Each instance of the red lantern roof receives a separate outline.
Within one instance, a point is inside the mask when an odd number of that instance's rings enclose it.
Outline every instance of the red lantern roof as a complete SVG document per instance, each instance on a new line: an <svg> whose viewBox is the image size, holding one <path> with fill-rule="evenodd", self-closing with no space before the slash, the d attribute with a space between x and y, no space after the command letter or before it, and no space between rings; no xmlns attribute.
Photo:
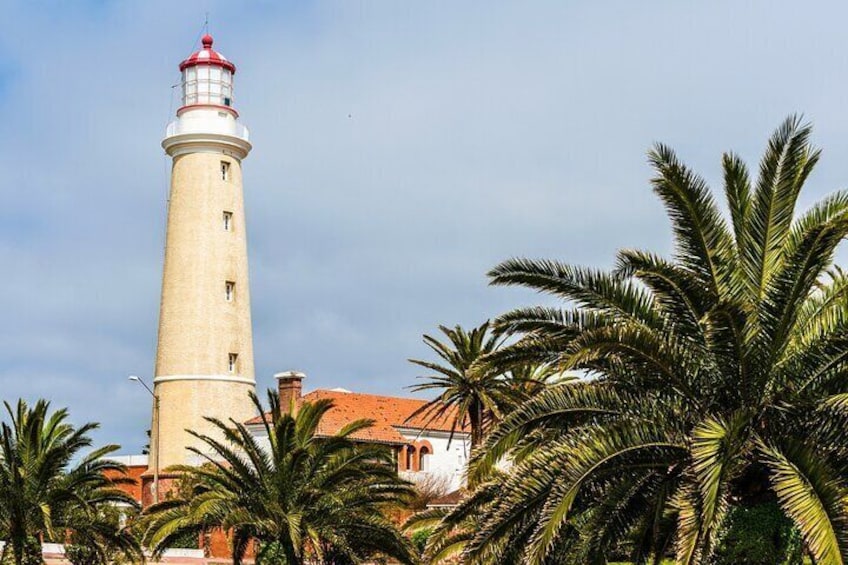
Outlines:
<svg viewBox="0 0 848 565"><path fill-rule="evenodd" d="M220 66L229 70L235 74L235 65L226 59L223 55L212 49L213 39L211 35L207 34L201 38L202 45L202 49L194 53L181 63L179 67L181 72L188 67L202 65Z"/></svg>

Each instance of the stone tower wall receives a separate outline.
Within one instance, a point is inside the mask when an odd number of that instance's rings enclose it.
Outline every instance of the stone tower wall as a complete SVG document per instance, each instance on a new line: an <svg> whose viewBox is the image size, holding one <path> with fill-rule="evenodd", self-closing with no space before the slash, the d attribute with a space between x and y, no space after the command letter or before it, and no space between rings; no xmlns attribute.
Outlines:
<svg viewBox="0 0 848 565"><path fill-rule="evenodd" d="M244 421L255 415L247 393L255 388L245 219L240 160L215 148L176 153L173 161L155 374L155 392L160 400L158 426L154 414L153 435L159 430L159 471L172 465L197 463L197 457L186 451L185 446L205 447L202 443L188 434L185 428L218 437L213 426L203 419L208 416L227 421L231 418ZM229 368L229 354L237 354L234 371ZM231 213L228 230L225 226L224 212ZM227 178L223 178L222 163L228 163ZM227 283L234 283L231 296L227 297ZM155 452L157 443L154 436L150 446Z"/></svg>

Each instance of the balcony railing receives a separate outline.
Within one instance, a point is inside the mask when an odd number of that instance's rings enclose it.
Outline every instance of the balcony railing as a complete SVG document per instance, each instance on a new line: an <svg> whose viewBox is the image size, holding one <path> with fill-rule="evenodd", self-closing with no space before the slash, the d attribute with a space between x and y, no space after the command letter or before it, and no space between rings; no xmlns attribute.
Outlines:
<svg viewBox="0 0 848 565"><path fill-rule="evenodd" d="M195 122L184 122L178 119L169 123L166 129L166 137L170 137L183 134L198 133L205 133L229 135L248 141L249 141L249 129L241 123L228 121L219 124L213 121L206 121L201 125Z"/></svg>

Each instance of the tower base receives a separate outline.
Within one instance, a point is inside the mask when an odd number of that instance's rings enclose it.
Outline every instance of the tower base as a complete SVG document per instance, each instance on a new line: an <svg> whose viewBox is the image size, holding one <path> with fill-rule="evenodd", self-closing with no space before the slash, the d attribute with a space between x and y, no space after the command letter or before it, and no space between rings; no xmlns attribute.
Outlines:
<svg viewBox="0 0 848 565"><path fill-rule="evenodd" d="M232 543L230 538L224 530L216 528L210 531L199 534L197 547L203 550L206 558L232 559ZM159 478L160 502L186 493L178 493L181 475L177 473L160 473ZM142 494L142 509L146 509L154 504L154 474L146 473L141 476ZM251 540L245 557L251 559L255 557L256 551L255 543Z"/></svg>
<svg viewBox="0 0 848 565"><path fill-rule="evenodd" d="M159 496L159 502L175 497L178 493L176 492L179 487L179 482L181 475L177 473L160 473L158 478ZM154 504L155 497L154 490L154 473L147 471L140 477L141 483L141 491L142 495L141 500L142 510L146 509Z"/></svg>

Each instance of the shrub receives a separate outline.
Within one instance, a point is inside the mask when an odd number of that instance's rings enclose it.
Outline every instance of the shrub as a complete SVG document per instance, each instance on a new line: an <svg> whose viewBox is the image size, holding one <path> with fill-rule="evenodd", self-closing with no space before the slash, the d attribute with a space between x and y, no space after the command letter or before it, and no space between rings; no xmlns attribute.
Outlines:
<svg viewBox="0 0 848 565"><path fill-rule="evenodd" d="M181 533L170 546L170 547L188 549L200 549L200 543L199 534L192 531Z"/></svg>
<svg viewBox="0 0 848 565"><path fill-rule="evenodd" d="M419 555L422 555L425 549L427 542L429 538L432 533L432 529L425 528L417 531L412 534L411 538L412 544L416 549Z"/></svg>
<svg viewBox="0 0 848 565"><path fill-rule="evenodd" d="M25 565L42 565L43 563L41 544L37 538L30 536L26 539L22 564ZM0 561L4 565L13 565L15 562L11 544L6 543L3 547Z"/></svg>
<svg viewBox="0 0 848 565"><path fill-rule="evenodd" d="M733 507L728 514L714 560L714 565L798 565L802 563L802 546L800 533L783 513L777 503L767 503L749 507Z"/></svg>
<svg viewBox="0 0 848 565"><path fill-rule="evenodd" d="M281 563L285 563L285 556L282 548L278 542L264 542L257 545L256 565L275 565Z"/></svg>
<svg viewBox="0 0 848 565"><path fill-rule="evenodd" d="M413 487L415 495L410 504L410 509L417 511L425 510L428 504L437 499L445 496L451 492L449 477L445 475L431 473L426 475L422 478L415 481Z"/></svg>
<svg viewBox="0 0 848 565"><path fill-rule="evenodd" d="M94 547L89 545L77 544L68 544L65 548L65 554L68 560L74 565L101 565L105 563L100 557Z"/></svg>

